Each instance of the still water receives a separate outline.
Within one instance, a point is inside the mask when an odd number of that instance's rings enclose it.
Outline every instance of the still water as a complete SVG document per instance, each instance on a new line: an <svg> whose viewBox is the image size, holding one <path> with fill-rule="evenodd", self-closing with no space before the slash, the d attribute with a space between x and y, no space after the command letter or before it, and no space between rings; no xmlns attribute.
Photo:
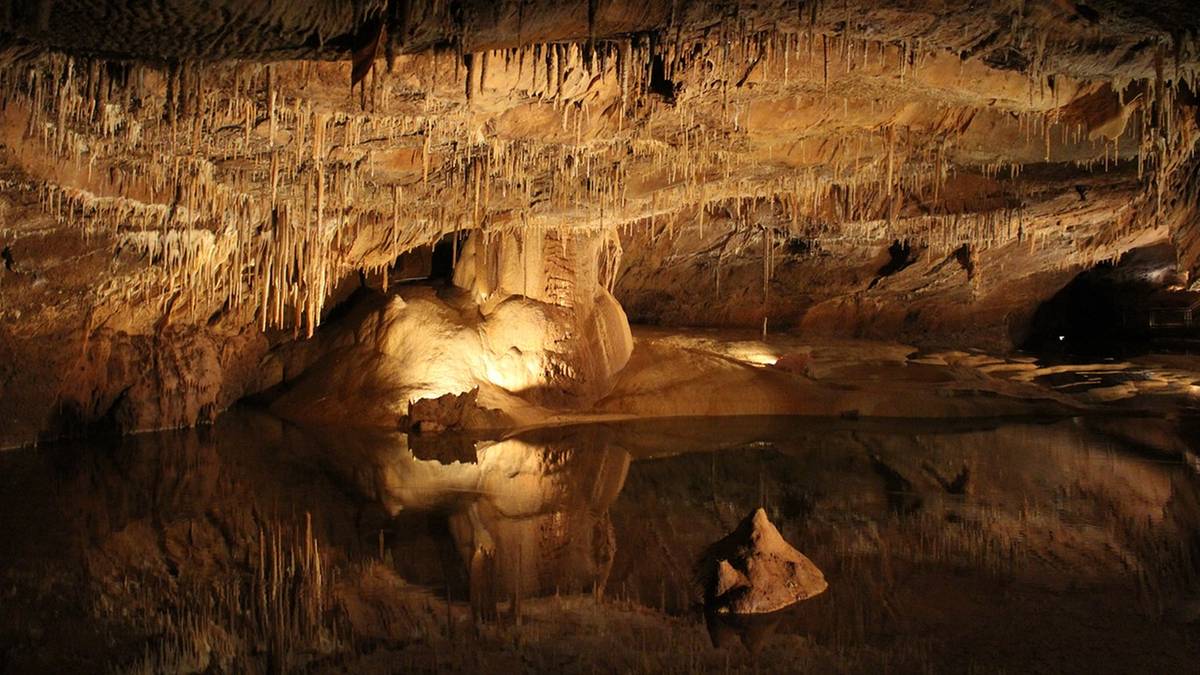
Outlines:
<svg viewBox="0 0 1200 675"><path fill-rule="evenodd" d="M1193 672L1200 659L1200 479L1180 454L1150 449L1189 447L1179 424L1143 418L940 421L757 417L672 419L545 428L491 438L301 428L252 410L238 410L205 429L66 443L0 454L0 672L448 672L683 672L738 670L780 672ZM695 579L699 553L761 505L788 541L822 568L829 591L782 613L705 626Z"/></svg>

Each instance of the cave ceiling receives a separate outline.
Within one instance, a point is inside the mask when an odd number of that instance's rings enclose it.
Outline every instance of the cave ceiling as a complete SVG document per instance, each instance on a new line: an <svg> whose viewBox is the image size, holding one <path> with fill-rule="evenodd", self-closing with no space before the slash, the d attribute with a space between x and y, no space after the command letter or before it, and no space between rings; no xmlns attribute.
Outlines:
<svg viewBox="0 0 1200 675"><path fill-rule="evenodd" d="M881 246L900 239L944 253L967 247L986 273L990 251L1052 249L1036 265L1083 265L1118 255L1141 242L1174 238L1185 272L1195 267L1196 136L1197 14L1188 2L903 2L471 1L243 2L43 0L3 3L0 138L6 303L0 309L11 332L32 334L56 324L142 329L163 321L203 322L225 314L250 318L263 327L312 332L338 281L351 274L377 274L406 251L467 229L491 237L515 230L670 233L679 224L770 232L777 240Z"/></svg>

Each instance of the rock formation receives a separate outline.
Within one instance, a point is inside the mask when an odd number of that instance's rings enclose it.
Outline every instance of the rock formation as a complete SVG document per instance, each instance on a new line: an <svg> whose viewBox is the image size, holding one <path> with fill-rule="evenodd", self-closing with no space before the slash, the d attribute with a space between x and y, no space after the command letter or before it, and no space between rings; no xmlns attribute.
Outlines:
<svg viewBox="0 0 1200 675"><path fill-rule="evenodd" d="M1197 134L1198 19L1191 2L989 2L950 7L940 2L738 2L303 0L297 2L46 0L2 3L0 34L0 447L104 425L125 431L196 423L240 397L279 385L281 345L310 338L354 285L387 291L403 256L448 241L460 257L454 276L488 323L509 312L545 325L551 340L572 331L576 351L606 350L603 366L567 377L571 396L595 397L622 360L621 332L610 292L638 321L747 327L1007 350L1022 342L1038 306L1082 271L1147 244L1169 244L1177 279L1193 279L1199 268ZM468 309L406 298L454 325ZM414 319L395 305L375 317L385 323ZM474 372L432 396L488 381ZM397 391L387 415L398 414L415 390ZM598 357L571 356L554 363L575 368ZM507 334L494 344L524 349Z"/></svg>
<svg viewBox="0 0 1200 675"><path fill-rule="evenodd" d="M279 379L279 395L271 406L279 414L310 423L343 423L396 427L413 402L476 391L477 408L461 421L467 427L511 426L536 420L538 406L585 405L609 392L614 374L624 366L633 348L630 330L622 309L594 276L598 258L594 255L575 265L564 265L558 241L542 242L535 256L547 266L560 264L558 275L522 264L523 237L507 237L493 250L469 240L452 287L437 291L424 286L407 288L393 295L376 294L312 340L278 350L267 358Z"/></svg>
<svg viewBox="0 0 1200 675"><path fill-rule="evenodd" d="M704 609L710 613L746 615L772 613L822 593L828 586L823 574L810 560L785 541L761 507L748 515L728 536L712 545L704 554L699 564L699 580L704 591Z"/></svg>

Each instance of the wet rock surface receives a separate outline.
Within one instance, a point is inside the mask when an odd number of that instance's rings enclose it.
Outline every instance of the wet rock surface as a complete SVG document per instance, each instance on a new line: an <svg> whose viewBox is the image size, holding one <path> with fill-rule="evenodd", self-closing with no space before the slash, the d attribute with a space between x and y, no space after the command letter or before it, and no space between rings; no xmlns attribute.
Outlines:
<svg viewBox="0 0 1200 675"><path fill-rule="evenodd" d="M814 563L785 541L762 508L748 514L733 532L708 548L698 564L699 581L704 590L704 610L709 613L747 615L773 613L823 593L828 586L824 576Z"/></svg>

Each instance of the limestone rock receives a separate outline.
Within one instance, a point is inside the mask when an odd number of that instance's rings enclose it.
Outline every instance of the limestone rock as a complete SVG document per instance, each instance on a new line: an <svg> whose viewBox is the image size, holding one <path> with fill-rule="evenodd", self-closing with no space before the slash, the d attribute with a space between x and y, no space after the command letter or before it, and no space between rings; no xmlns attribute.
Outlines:
<svg viewBox="0 0 1200 675"><path fill-rule="evenodd" d="M460 394L449 393L436 397L419 399L410 403L409 412L404 425L408 430L419 433L433 433L461 426L464 416L471 409L476 407L478 387Z"/></svg>
<svg viewBox="0 0 1200 675"><path fill-rule="evenodd" d="M796 603L818 595L826 590L827 583L822 573L813 562L785 541L762 508L758 508L744 519L733 532L710 547L701 560L700 569L706 611L722 614L764 614L778 611Z"/></svg>

